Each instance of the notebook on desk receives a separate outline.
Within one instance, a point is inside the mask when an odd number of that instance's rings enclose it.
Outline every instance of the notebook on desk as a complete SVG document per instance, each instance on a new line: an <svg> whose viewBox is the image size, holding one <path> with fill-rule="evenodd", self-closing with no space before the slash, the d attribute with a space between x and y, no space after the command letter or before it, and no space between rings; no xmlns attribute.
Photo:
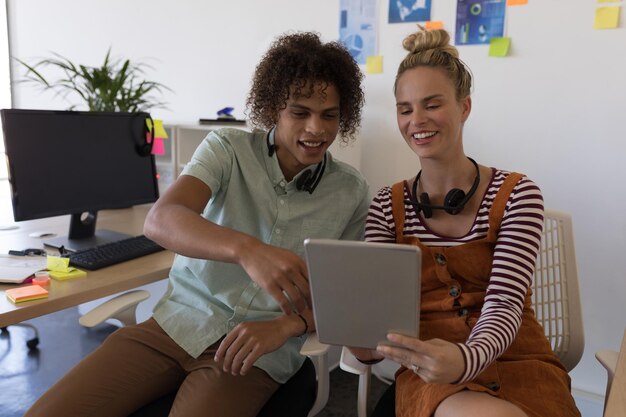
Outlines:
<svg viewBox="0 0 626 417"><path fill-rule="evenodd" d="M308 239L304 241L305 254L309 275L315 321L319 341L327 344L357 347L374 348L380 343L387 343L386 334L392 331L417 337L419 325L421 270L421 252L417 246L319 239Z"/></svg>
<svg viewBox="0 0 626 417"><path fill-rule="evenodd" d="M38 271L46 269L46 257L40 256L22 256L0 255L0 283L13 283L17 284L21 283Z"/></svg>

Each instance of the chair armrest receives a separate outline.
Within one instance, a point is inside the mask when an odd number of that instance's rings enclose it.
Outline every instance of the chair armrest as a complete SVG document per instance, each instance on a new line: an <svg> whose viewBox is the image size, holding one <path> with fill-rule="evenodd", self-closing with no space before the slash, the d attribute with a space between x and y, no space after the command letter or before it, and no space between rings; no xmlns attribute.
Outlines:
<svg viewBox="0 0 626 417"><path fill-rule="evenodd" d="M596 352L595 357L602 365L607 371L610 375L614 375L616 369L619 353L615 351L609 350L604 350Z"/></svg>
<svg viewBox="0 0 626 417"><path fill-rule="evenodd" d="M340 368L348 372L359 375L364 375L370 372L371 366L363 363L358 360L345 346L342 349L340 361Z"/></svg>
<svg viewBox="0 0 626 417"><path fill-rule="evenodd" d="M301 354L310 357L322 355L327 353L329 349L329 345L324 344L319 341L316 333L310 333L300 351Z"/></svg>
<svg viewBox="0 0 626 417"><path fill-rule="evenodd" d="M609 350L604 350L596 352L595 356L598 361L605 368L607 372L607 382L605 396L605 407L606 405L606 400L608 397L613 381L616 371L619 354L620 353L615 351Z"/></svg>
<svg viewBox="0 0 626 417"><path fill-rule="evenodd" d="M79 322L82 326L89 327L93 327L109 319L116 319L122 322L123 325L136 324L136 309L138 304L150 297L150 292L143 290L134 290L117 296L108 300L81 316Z"/></svg>
<svg viewBox="0 0 626 417"><path fill-rule="evenodd" d="M328 355L329 345L324 344L319 342L316 333L310 333L307 338L300 351L301 354L309 357L314 363L317 373L317 390L316 399L308 415L309 417L313 417L321 411L328 402L329 394L329 372Z"/></svg>

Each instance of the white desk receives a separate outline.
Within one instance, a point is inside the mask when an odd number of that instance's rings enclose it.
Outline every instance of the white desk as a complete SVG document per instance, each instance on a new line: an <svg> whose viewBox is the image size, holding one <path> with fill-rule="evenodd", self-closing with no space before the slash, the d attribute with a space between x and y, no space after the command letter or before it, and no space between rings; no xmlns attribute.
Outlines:
<svg viewBox="0 0 626 417"><path fill-rule="evenodd" d="M171 251L164 251L95 271L87 271L87 277L64 281L52 280L48 287L49 297L45 299L14 304L5 296L4 290L18 286L13 284L0 284L0 327L20 322L71 307L106 296L114 294L166 278L173 261L174 255ZM41 248L45 239L28 237L29 233L36 231L49 231L61 236L67 235L69 228L69 215L17 223L20 229L0 231L0 253L6 253L11 249ZM97 228L114 230L134 235L142 234L144 220L150 205L143 205L127 209L102 211L98 213Z"/></svg>

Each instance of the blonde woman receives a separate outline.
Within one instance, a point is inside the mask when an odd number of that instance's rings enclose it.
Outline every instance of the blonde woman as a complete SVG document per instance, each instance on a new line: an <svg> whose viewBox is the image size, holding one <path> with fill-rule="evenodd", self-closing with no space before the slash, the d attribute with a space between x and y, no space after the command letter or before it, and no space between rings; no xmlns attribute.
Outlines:
<svg viewBox="0 0 626 417"><path fill-rule="evenodd" d="M373 200L366 224L366 240L376 242L394 242L418 245L423 253L420 338L413 338L391 333L388 338L396 347L380 345L377 350L351 349L362 362L373 363L386 357L403 365L396 375L396 381L377 408L375 416L394 415L400 416L423 417L490 417L580 416L571 394L568 373L553 352L532 310L529 288L540 242L543 223L543 199L539 187L524 175L478 164L463 152L463 128L472 108L470 71L459 58L457 49L449 43L449 34L443 30L419 31L406 37L402 45L409 52L399 67L394 88L396 100L398 127L406 143L419 159L421 170L412 178L381 189ZM389 399L395 389L395 401Z"/></svg>

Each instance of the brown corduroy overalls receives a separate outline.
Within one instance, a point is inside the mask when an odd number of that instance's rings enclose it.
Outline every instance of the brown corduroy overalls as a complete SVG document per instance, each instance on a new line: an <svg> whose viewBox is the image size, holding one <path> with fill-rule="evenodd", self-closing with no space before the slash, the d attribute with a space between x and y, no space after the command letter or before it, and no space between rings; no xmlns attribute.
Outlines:
<svg viewBox="0 0 626 417"><path fill-rule="evenodd" d="M425 382L410 370L402 368L396 373L396 416L407 417L431 417L443 399L463 390L485 392L513 403L526 412L529 417L569 417L580 416L570 392L570 378L563 366L553 352L541 326L537 321L531 306L531 290L529 289L524 305L521 327L511 346L493 363L472 381L459 384L433 384ZM507 201L514 187L523 175L513 172L507 177L497 194L489 214L489 228L487 236L481 239L453 247L436 247L423 245L418 238L403 236L405 212L404 199L404 182L399 182L392 187L392 207L396 231L396 243L418 245L422 252L422 278L420 340L427 340L437 338L456 343L465 343L480 314L490 277L494 248Z"/></svg>

